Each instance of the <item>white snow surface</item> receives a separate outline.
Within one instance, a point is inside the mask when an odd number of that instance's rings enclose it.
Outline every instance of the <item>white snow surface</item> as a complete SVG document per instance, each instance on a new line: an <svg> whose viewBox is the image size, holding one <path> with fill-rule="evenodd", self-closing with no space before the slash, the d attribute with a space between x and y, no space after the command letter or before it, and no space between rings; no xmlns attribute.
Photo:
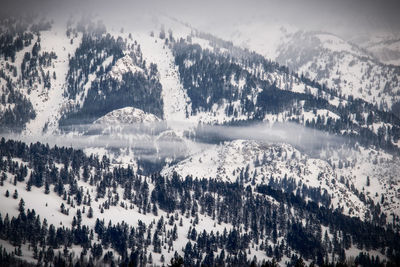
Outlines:
<svg viewBox="0 0 400 267"><path fill-rule="evenodd" d="M76 38L72 45L65 33L65 25L60 21L56 21L51 30L41 32L41 52L55 52L57 56L57 60L53 60L54 64L44 71L49 70L51 77L54 71L56 74L56 79L51 78L51 87L49 90L43 88L43 84L34 86L34 89L28 97L32 103L36 114L36 118L27 123L25 133L27 135L40 135L47 124L48 133L52 133L57 128L62 109L66 104L66 100L63 95L65 87L66 76L69 68L69 64L68 55L73 55L80 42L81 34ZM19 52L20 54L24 52Z"/></svg>
<svg viewBox="0 0 400 267"><path fill-rule="evenodd" d="M141 45L143 55L147 62L151 62L156 63L160 74L160 81L162 85L162 94L164 106L164 119L168 122L171 127L173 127L181 122L186 120L186 114L191 112L191 105L188 97L180 82L179 73L177 67L174 63L174 58L170 49L165 45L163 40L156 37L152 37L147 34L137 34L135 37Z"/></svg>

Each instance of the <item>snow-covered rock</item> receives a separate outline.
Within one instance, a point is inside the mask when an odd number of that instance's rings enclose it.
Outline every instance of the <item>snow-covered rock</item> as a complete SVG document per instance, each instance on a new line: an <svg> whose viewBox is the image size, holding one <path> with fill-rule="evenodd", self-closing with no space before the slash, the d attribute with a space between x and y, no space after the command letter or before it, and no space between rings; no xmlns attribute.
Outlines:
<svg viewBox="0 0 400 267"><path fill-rule="evenodd" d="M111 125L126 124L134 124L149 123L153 123L160 122L161 119L154 115L149 113L145 113L143 110L132 107L126 107L120 109L114 110L101 117L93 122L93 124Z"/></svg>
<svg viewBox="0 0 400 267"><path fill-rule="evenodd" d="M133 73L144 73L143 69L135 65L130 55L125 55L125 56L117 60L117 61L110 71L109 73L111 77L117 80L121 81L122 79L123 74L130 72Z"/></svg>

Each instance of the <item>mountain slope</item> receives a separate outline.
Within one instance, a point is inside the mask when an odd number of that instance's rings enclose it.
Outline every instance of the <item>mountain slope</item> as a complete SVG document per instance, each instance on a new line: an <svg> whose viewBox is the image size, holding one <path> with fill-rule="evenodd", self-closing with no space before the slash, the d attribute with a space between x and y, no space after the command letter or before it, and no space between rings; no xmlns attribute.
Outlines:
<svg viewBox="0 0 400 267"><path fill-rule="evenodd" d="M400 215L399 175L398 159L380 151L368 150L347 150L334 148L324 150L320 152L327 155L320 158L313 158L287 144L271 144L248 140L234 140L217 146L213 146L184 160L173 166L164 168L162 174L171 176L175 172L184 177L188 176L199 177L208 177L230 182L239 182L245 185L266 184L290 193L299 194L305 199L309 199L327 206L341 209L343 213L364 220L371 219L376 205L380 206L387 219L394 215L397 219Z"/></svg>
<svg viewBox="0 0 400 267"><path fill-rule="evenodd" d="M130 168L115 167L110 169L109 158L86 157L83 152L69 148L49 147L38 143L30 146L17 142L2 139L0 145L1 154L8 157L1 161L2 183L1 188L9 215L4 215L0 230L3 239L18 247L16 256L34 263L65 262L86 264L91 261L95 264L115 262L134 262L144 265L153 263L157 265L181 256L186 265L219 263L250 265L251 261L256 264L273 258L281 264L296 264L300 255L305 262L343 261L347 255L356 255L356 261L362 260L371 261L370 255L357 253L369 251L373 255L379 255L380 261L396 260L399 247L398 233L342 214L309 201L304 201L298 196L283 192L266 185L244 187L240 183L220 182L213 180L182 178L174 175L169 179L159 175L145 176L138 175ZM374 249L388 246L394 250L384 255ZM279 145L271 148L278 153ZM283 248L284 243L290 250Z"/></svg>
<svg viewBox="0 0 400 267"><path fill-rule="evenodd" d="M20 258L36 264L118 264L159 265L182 261L187 265L261 265L274 260L282 265L340 262L375 263L386 262L399 263L400 247L398 233L400 223L399 170L400 119L387 108L397 99L396 68L380 63L365 51L331 34L279 29L268 47L272 48L281 42L285 44L270 52L282 65L254 52L165 17L148 27L135 27L135 22L113 25L93 17L80 20L71 17L69 21L27 23L20 33L13 28L18 22L2 23L11 30L1 34L0 77L2 102L0 116L1 128L10 133L0 144L0 188L5 200L0 212L0 242L11 256L0 253L0 260ZM57 146L42 145L38 139ZM389 86L384 90L380 86L387 81ZM28 145L11 139L24 139Z"/></svg>
<svg viewBox="0 0 400 267"><path fill-rule="evenodd" d="M251 22L238 23L229 31L220 32L221 36L232 41L237 45L242 45L284 65L296 72L303 73L307 77L327 86L345 96L351 95L356 98L360 98L385 110L391 109L392 105L398 101L399 81L398 83L399 68L384 60L380 61L380 53L386 52L374 52L377 50L381 51L383 45L387 50L393 49L392 55L396 54L396 41L383 43L379 37L377 42L373 36L367 36L364 41L354 40L354 44L333 34L324 32L317 32L302 30L290 25L284 25L266 24L262 22Z"/></svg>

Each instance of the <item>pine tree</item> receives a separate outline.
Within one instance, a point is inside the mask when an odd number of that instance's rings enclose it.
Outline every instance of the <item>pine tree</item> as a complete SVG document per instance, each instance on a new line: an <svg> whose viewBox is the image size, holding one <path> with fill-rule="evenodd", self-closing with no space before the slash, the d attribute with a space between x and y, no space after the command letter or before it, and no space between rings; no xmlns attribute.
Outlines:
<svg viewBox="0 0 400 267"><path fill-rule="evenodd" d="M26 186L26 189L28 192L31 191L32 183L31 179L29 179Z"/></svg>
<svg viewBox="0 0 400 267"><path fill-rule="evenodd" d="M89 218L93 218L93 210L91 206L88 211L87 217Z"/></svg>
<svg viewBox="0 0 400 267"><path fill-rule="evenodd" d="M25 209L24 210L25 203L23 199L21 197L19 204L19 208L18 209L20 213L24 213Z"/></svg>
<svg viewBox="0 0 400 267"><path fill-rule="evenodd" d="M46 180L45 185L45 194L49 194L50 192L49 184Z"/></svg>

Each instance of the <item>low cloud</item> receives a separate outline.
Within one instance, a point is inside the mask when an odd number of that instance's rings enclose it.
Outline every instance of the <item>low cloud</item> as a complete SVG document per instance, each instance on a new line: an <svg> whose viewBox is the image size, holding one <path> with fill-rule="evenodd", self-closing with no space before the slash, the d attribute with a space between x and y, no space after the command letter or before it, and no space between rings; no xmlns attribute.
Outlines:
<svg viewBox="0 0 400 267"><path fill-rule="evenodd" d="M345 142L344 138L314 129L308 128L298 124L292 123L276 123L272 125L264 123L258 123L244 126L225 126L203 125L198 127L198 138L204 142L211 142L213 138L215 140L226 141L240 139L253 140L271 143L287 143L292 145L297 148L310 153L328 147L334 147L343 145Z"/></svg>
<svg viewBox="0 0 400 267"><path fill-rule="evenodd" d="M119 125L115 127L110 127L110 125L76 125L72 128L75 130L68 133L55 135L32 136L22 135L16 138L15 136L4 136L7 138L18 139L28 143L40 141L52 145L71 147L79 149L94 148L105 148L111 152L118 154L120 150L127 149L132 150L136 158L145 159L151 161L157 161L161 159L170 158L176 159L183 158L204 149L208 148L214 144L241 139L252 140L269 143L287 143L307 153L316 155L323 149L329 147L337 147L342 146L345 142L344 138L316 130L308 128L298 124L290 123L276 123L272 125L264 123L249 124L240 126L198 125L195 129L191 128L187 128L185 137L179 137L173 130L169 130L165 125L159 123L147 124L125 125Z"/></svg>

